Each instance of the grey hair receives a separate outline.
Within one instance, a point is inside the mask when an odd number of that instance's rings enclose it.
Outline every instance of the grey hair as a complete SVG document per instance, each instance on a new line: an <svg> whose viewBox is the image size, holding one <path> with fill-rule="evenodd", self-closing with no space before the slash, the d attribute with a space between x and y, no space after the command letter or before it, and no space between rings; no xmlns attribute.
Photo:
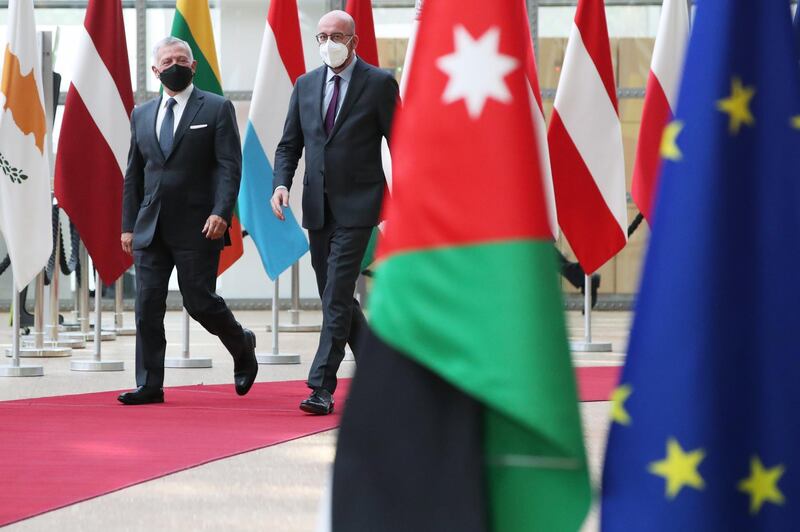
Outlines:
<svg viewBox="0 0 800 532"><path fill-rule="evenodd" d="M153 49L153 64L157 63L158 59L158 53L163 47L175 45L182 45L187 50L190 61L194 61L192 50L188 42L173 36L168 36L163 38L156 43Z"/></svg>

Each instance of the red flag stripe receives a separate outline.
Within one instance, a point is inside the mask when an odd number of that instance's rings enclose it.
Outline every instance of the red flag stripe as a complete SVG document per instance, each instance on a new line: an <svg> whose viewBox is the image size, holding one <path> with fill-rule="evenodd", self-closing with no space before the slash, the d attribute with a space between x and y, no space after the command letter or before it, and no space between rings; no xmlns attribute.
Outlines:
<svg viewBox="0 0 800 532"><path fill-rule="evenodd" d="M534 96L537 103L542 114L544 114L543 105L538 77L535 53L533 46L532 36L528 22L528 15L525 0L517 0L518 9L522 12L519 15L519 20L525 23L520 25L524 34L526 46L525 53L526 53L525 62L526 73Z"/></svg>
<svg viewBox="0 0 800 532"><path fill-rule="evenodd" d="M296 0L273 0L270 4L268 16L268 23L275 37L279 53L293 86L298 77L306 72L302 47L297 44L302 42L301 37L297 4Z"/></svg>
<svg viewBox="0 0 800 532"><path fill-rule="evenodd" d="M540 165L531 110L530 85L523 67L524 56L517 51L525 49L516 19L506 20L503 26L490 27L479 13L466 10L459 14L459 24L469 32L471 39L479 39L489 31L500 31L499 53L513 56L520 65L502 80L511 95L509 103L488 98L479 118L470 117L464 99L446 105L441 98L451 78L437 66L440 58L455 52L454 32L458 26L446 33L426 32L424 25L434 23L423 15L405 100L395 119L393 141L394 169L397 180L389 204L385 236L379 245L378 255L383 258L404 251L454 245L465 245L512 239L552 239L540 174ZM490 153L491 160L503 163L498 167L482 167L478 161ZM394 224L391 220L401 220L403 224Z"/></svg>
<svg viewBox="0 0 800 532"><path fill-rule="evenodd" d="M554 180L556 198L570 197L570 201L559 202L558 209L559 224L566 235L573 250L580 259L581 265L588 274L593 273L625 246L626 236L613 214L609 209L592 175L562 122L557 110L553 110L548 138L551 151L559 155L551 160L554 175L558 175L559 179Z"/></svg>
<svg viewBox="0 0 800 532"><path fill-rule="evenodd" d="M575 22L581 34L584 45L600 76L614 108L618 111L618 106L611 54L607 28L604 0L582 0L578 5Z"/></svg>
<svg viewBox="0 0 800 532"><path fill-rule="evenodd" d="M671 120L672 114L667 98L656 76L651 71L646 88L647 96L644 104L642 122L637 147L631 192L632 198L649 223L651 219L653 201L658 184L659 172L661 166L660 147L664 126Z"/></svg>
<svg viewBox="0 0 800 532"><path fill-rule="evenodd" d="M379 66L379 58L375 33L373 15L371 0L348 0L346 7L346 12L352 16L356 23L356 33L359 37L359 42L357 52L359 57L366 62L375 66Z"/></svg>

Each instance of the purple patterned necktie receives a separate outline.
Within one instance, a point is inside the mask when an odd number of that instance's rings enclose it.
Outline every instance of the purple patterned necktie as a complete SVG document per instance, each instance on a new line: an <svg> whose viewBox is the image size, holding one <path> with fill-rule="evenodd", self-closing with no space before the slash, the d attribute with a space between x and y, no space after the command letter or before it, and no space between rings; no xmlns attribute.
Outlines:
<svg viewBox="0 0 800 532"><path fill-rule="evenodd" d="M340 87L340 76L336 75L333 76L334 86L332 97L327 110L325 118L325 130L327 135L330 135L335 123L336 114L338 103Z"/></svg>

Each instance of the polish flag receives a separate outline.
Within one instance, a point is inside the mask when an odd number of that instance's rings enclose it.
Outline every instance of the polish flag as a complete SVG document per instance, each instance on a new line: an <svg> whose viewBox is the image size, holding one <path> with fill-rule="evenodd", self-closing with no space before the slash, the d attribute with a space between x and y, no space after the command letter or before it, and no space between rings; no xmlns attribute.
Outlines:
<svg viewBox="0 0 800 532"><path fill-rule="evenodd" d="M626 245L627 219L624 156L620 122L618 114L616 92L603 0L579 0L576 15L567 47L548 135L559 224L585 272L592 274Z"/></svg>
<svg viewBox="0 0 800 532"><path fill-rule="evenodd" d="M548 210L548 220L554 239L558 239L558 224L556 212L556 204L547 135L547 131L538 76L533 42L528 21L529 20L525 0L518 0L518 8L522 11L516 19L522 23L520 29L525 37L526 50L525 57L525 71L530 89L531 105L534 125L536 132L536 137L545 199Z"/></svg>
<svg viewBox="0 0 800 532"><path fill-rule="evenodd" d="M130 114L134 106L121 4L120 0L89 0L84 25L76 36L77 60L72 82L67 95L55 166L55 193L60 205L75 225L103 281L108 284L112 283L132 265L132 258L122 251L120 242L122 191L130 140Z"/></svg>
<svg viewBox="0 0 800 532"><path fill-rule="evenodd" d="M631 194L634 201L648 222L652 222L651 216L660 170L660 147L664 128L672 120L676 107L679 87L682 73L685 51L689 35L689 19L688 6L685 0L664 0L648 81L634 169Z"/></svg>

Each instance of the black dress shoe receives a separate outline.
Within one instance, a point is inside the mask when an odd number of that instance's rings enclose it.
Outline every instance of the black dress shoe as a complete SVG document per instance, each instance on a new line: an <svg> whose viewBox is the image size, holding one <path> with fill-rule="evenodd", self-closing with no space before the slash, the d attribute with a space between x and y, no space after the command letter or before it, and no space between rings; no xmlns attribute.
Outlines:
<svg viewBox="0 0 800 532"><path fill-rule="evenodd" d="M334 400L331 393L324 389L316 389L311 393L309 397L300 403L300 409L305 412L318 415L326 415L332 413L334 409Z"/></svg>
<svg viewBox="0 0 800 532"><path fill-rule="evenodd" d="M236 392L239 396L247 395L255 380L258 372L258 364L255 353L256 341L255 333L248 329L244 329L244 333L249 347L234 360L234 380Z"/></svg>
<svg viewBox="0 0 800 532"><path fill-rule="evenodd" d="M160 388L147 386L139 386L136 390L123 393L117 397L119 402L128 405L140 405L158 403L164 403L164 397L163 390Z"/></svg>

